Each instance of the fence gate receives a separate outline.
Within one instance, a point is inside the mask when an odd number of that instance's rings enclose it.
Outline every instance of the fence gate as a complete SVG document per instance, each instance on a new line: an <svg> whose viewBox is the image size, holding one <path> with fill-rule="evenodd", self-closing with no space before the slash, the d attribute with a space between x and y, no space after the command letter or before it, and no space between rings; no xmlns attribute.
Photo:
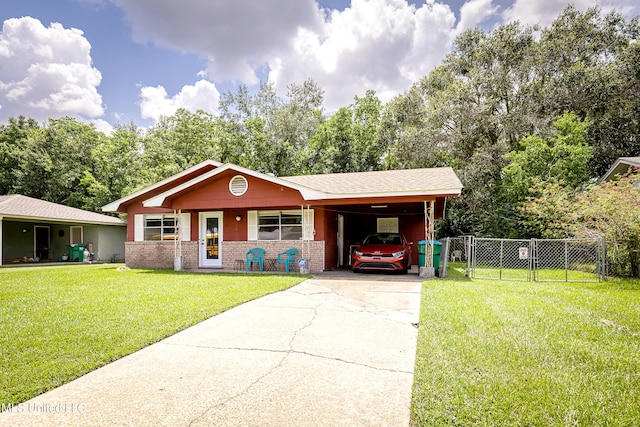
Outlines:
<svg viewBox="0 0 640 427"><path fill-rule="evenodd" d="M605 269L605 245L604 238L577 239L533 239L529 240L507 239L477 238L467 237L464 241L468 247L463 251L467 256L467 273L471 278L522 281L564 281L597 282L606 278ZM446 256L451 258L451 251Z"/></svg>
<svg viewBox="0 0 640 427"><path fill-rule="evenodd" d="M471 248L471 266L470 264L471 277L482 279L492 279L522 281L528 281L532 280L532 265L533 245L531 240L496 239L484 238L474 238L470 240Z"/></svg>

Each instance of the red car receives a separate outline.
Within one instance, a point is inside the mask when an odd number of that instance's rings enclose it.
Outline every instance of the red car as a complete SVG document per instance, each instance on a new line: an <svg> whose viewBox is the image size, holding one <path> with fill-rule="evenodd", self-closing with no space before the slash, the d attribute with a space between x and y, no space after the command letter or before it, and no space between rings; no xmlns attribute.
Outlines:
<svg viewBox="0 0 640 427"><path fill-rule="evenodd" d="M357 272L365 270L399 271L405 273L411 268L411 250L413 243L407 241L403 235L398 233L379 233L368 235L363 242L352 252L352 271Z"/></svg>

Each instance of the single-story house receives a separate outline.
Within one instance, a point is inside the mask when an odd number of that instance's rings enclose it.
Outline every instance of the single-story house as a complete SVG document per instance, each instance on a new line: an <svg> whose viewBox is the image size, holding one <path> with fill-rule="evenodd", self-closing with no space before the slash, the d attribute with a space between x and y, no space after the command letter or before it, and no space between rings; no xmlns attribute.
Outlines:
<svg viewBox="0 0 640 427"><path fill-rule="evenodd" d="M619 157L614 163L611 167L600 179L600 183L612 180L618 175L622 175L628 172L631 167L640 168L640 157Z"/></svg>
<svg viewBox="0 0 640 427"><path fill-rule="evenodd" d="M0 265L10 265L23 262L44 261L57 261L69 256L69 246L79 244L90 244L95 261L107 261L124 258L124 244L126 233L126 222L118 218L62 205L21 195L0 195Z"/></svg>
<svg viewBox="0 0 640 427"><path fill-rule="evenodd" d="M401 232L414 243L433 235L433 220L443 217L447 198L460 195L462 184L451 168L438 168L280 177L210 160L199 164L103 207L103 211L127 213L126 262L128 266L187 269L206 268L243 269L246 252L255 247L265 248L272 269L278 254L289 248L299 248L298 257L306 260L305 271L316 272L349 265L351 249L368 234L378 232ZM419 253L414 250L413 265L417 265Z"/></svg>

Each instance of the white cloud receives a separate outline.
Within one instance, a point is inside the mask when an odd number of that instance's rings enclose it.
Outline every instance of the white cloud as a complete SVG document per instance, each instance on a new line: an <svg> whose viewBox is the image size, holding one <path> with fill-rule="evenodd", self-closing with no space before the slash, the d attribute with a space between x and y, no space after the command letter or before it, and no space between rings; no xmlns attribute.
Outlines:
<svg viewBox="0 0 640 427"><path fill-rule="evenodd" d="M460 19L456 27L457 33L461 33L468 29L479 26L488 18L495 14L499 8L493 5L492 0L469 0L460 7Z"/></svg>
<svg viewBox="0 0 640 427"><path fill-rule="evenodd" d="M288 49L292 39L299 27L315 28L321 23L322 17L314 0L242 0L220 1L184 0L113 0L116 4L125 10L127 18L132 27L134 39L140 42L151 42L160 46L184 52L196 52L208 60L207 77L211 80L224 80L257 83L259 78L256 74L256 68L263 66L279 51Z"/></svg>
<svg viewBox="0 0 640 427"><path fill-rule="evenodd" d="M220 94L214 83L204 80L200 80L192 86L188 85L184 86L179 93L172 97L169 96L164 87L160 86L154 87L142 87L140 91L140 105L141 117L144 119L152 119L156 121L163 116L171 116L181 107L193 112L200 110L215 114L218 109Z"/></svg>
<svg viewBox="0 0 640 427"><path fill-rule="evenodd" d="M25 115L39 120L65 115L92 118L101 117L104 113L101 97L97 90L102 78L101 73L93 67L90 54L91 46L79 29L66 29L58 23L53 23L46 29L39 20L29 17L23 17L4 20L0 41L0 118L4 120L12 116Z"/></svg>
<svg viewBox="0 0 640 427"><path fill-rule="evenodd" d="M218 83L228 81L256 84L266 69L279 94L285 94L287 85L313 78L325 91L325 105L329 111L352 102L355 95L361 96L371 88L385 101L403 91L438 64L450 48L457 31L455 15L446 3L430 0L418 7L403 0L353 0L350 6L343 11L322 9L312 0L243 0L204 2L200 0L113 0L125 10L137 42L149 42L183 52L197 53L209 62L201 76ZM493 11L490 0L472 0L463 13L464 25L475 25ZM167 93L157 92L144 95L167 100ZM145 111L161 110L157 107L145 105ZM147 111L149 117L158 115Z"/></svg>
<svg viewBox="0 0 640 427"><path fill-rule="evenodd" d="M455 16L448 5L431 0L419 7L409 4L404 0L353 0L350 7L342 11L332 10L321 31L313 32L307 29L299 29L290 52L284 52L270 63L272 70L269 77L280 92L291 82L300 82L309 77L314 78L325 91L325 105L330 112L352 102L355 95L362 96L368 89L373 89L383 101L387 101L407 88L437 65L449 50L456 33Z"/></svg>
<svg viewBox="0 0 640 427"><path fill-rule="evenodd" d="M90 120L90 123L94 125L97 130L105 134L106 135L110 135L114 132L114 128L111 124L106 121L102 119L96 119L94 120Z"/></svg>

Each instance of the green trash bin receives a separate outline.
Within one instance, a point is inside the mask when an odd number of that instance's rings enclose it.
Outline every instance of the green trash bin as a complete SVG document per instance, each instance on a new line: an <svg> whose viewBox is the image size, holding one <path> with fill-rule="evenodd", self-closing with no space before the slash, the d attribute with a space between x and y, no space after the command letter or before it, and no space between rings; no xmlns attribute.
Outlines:
<svg viewBox="0 0 640 427"><path fill-rule="evenodd" d="M426 240L422 240L418 242L418 267L422 267L426 265Z"/></svg>
<svg viewBox="0 0 640 427"><path fill-rule="evenodd" d="M73 245L67 245L67 247L69 251L69 260L73 261L74 260L81 262L83 261L84 253L85 248L86 249L87 245L85 244L77 244Z"/></svg>
<svg viewBox="0 0 640 427"><path fill-rule="evenodd" d="M438 268L439 268L442 249L442 243L438 241L433 241L433 263L437 276L438 272ZM418 242L418 257L419 267L426 266L426 247L428 242L426 240L422 240Z"/></svg>

